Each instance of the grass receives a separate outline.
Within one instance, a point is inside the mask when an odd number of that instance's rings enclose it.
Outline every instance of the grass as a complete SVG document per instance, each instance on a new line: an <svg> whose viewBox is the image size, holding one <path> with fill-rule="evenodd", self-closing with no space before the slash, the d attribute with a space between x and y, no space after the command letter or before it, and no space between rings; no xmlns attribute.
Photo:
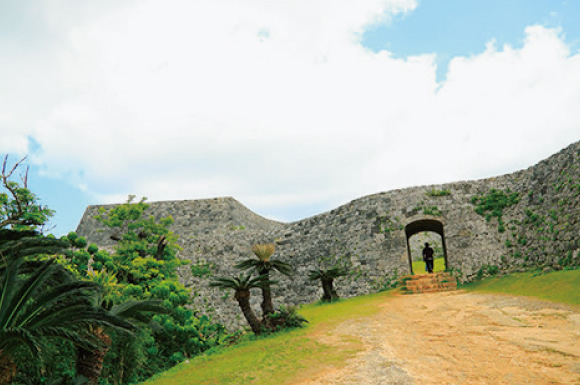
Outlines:
<svg viewBox="0 0 580 385"><path fill-rule="evenodd" d="M267 385L289 385L308 378L313 373L340 367L364 348L359 338L347 335L336 335L330 332L338 325L350 319L371 316L379 312L381 306L392 294L392 290L381 293L353 298L330 304L314 304L302 307L299 312L311 322L308 327L265 337L251 337L237 345L225 348L220 348L182 364L147 381L142 385L183 385L187 384L208 385L230 384ZM465 290L527 296L574 305L580 305L580 269L542 274L531 272L491 278L463 286Z"/></svg>
<svg viewBox="0 0 580 385"><path fill-rule="evenodd" d="M421 260L417 261L413 261L412 264L413 273L416 274L424 274L426 273L425 264L426 263ZM445 262L443 257L439 257L441 258L436 258L434 261L434 272L444 271L445 269Z"/></svg>
<svg viewBox="0 0 580 385"><path fill-rule="evenodd" d="M515 274L503 277L495 277L472 283L463 286L464 289L483 292L500 293L513 295L530 296L545 300L580 306L580 269L572 270L557 271L546 273L528 272Z"/></svg>
<svg viewBox="0 0 580 385"><path fill-rule="evenodd" d="M221 348L207 354L192 359L187 363L183 363L168 371L157 375L143 385L182 385L195 383L199 385L238 384L282 385L295 383L299 378L306 378L311 371L318 371L326 367L330 369L339 367L347 360L363 349L361 341L351 336L332 336L329 331L336 325L349 319L371 316L380 310L380 305L392 293L388 291L344 300L330 304L312 304L301 308L299 312L311 323L305 328L259 338L251 337L237 345L227 348ZM339 340L330 345L320 342L320 336Z"/></svg>

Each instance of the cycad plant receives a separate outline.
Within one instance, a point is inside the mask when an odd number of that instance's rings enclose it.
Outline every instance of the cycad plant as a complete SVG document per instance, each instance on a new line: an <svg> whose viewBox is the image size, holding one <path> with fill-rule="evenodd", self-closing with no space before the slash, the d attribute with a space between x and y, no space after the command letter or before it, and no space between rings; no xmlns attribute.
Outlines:
<svg viewBox="0 0 580 385"><path fill-rule="evenodd" d="M100 292L94 294L92 298L92 304L95 308L105 312L111 316L126 322L133 329L137 328L137 323L145 324L150 323L151 314L166 313L167 309L162 306L162 301L158 300L151 300L141 301L133 300L113 305L106 299L109 290L116 285L117 281L115 276L102 271L89 273L88 276L91 281L98 284L102 289ZM87 378L90 384L96 384L102 372L104 359L112 341L109 335L108 327L96 324L88 327L88 332L101 342L101 347L97 348L88 348L82 345L77 345L76 356L76 365L77 375L83 376ZM122 329L121 332L126 332L126 329Z"/></svg>
<svg viewBox="0 0 580 385"><path fill-rule="evenodd" d="M338 294L334 288L334 279L344 276L349 275L346 269L339 267L333 267L328 269L317 268L309 271L308 278L313 281L320 280L322 285L323 291L322 301L330 302L339 298Z"/></svg>
<svg viewBox="0 0 580 385"><path fill-rule="evenodd" d="M95 308L91 302L91 296L100 289L97 284L77 280L71 277L68 281L56 283L56 276L62 277L59 271L63 269L51 259L43 262L40 266L30 273L23 275L23 261L19 258L8 262L6 268L0 276L0 360L3 364L0 379L9 384L16 372L16 365L13 361L13 353L25 351L42 367L43 353L47 338L57 338L70 341L76 345L91 349L99 349L99 341L87 332L87 326L94 325L132 330L132 325L100 309Z"/></svg>
<svg viewBox="0 0 580 385"><path fill-rule="evenodd" d="M210 286L219 288L235 290L235 297L248 323L255 334L260 334L262 325L252 309L250 304L251 288L260 288L263 290L266 286L270 287L274 282L269 279L268 275L264 274L254 277L253 278L251 272L245 275L241 274L237 277L219 277L210 282Z"/></svg>
<svg viewBox="0 0 580 385"><path fill-rule="evenodd" d="M270 243L271 244L256 244L251 248L256 257L239 262L234 267L241 270L250 270L251 272L255 271L260 275L264 275L266 278L266 283L261 287L263 300L261 304L262 312L263 316L265 317L270 314L274 313L274 309L271 292L271 285L268 283L271 271L275 270L284 275L289 276L292 274L293 270L291 265L285 262L278 260L272 260L271 257L275 251L275 245Z"/></svg>

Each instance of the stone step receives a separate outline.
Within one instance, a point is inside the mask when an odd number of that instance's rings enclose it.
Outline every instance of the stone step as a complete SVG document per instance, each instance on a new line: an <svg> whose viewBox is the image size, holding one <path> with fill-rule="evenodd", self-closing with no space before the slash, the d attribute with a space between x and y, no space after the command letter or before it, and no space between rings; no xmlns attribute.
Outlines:
<svg viewBox="0 0 580 385"><path fill-rule="evenodd" d="M410 275L402 277L400 281L403 294L426 293L444 291L457 290L457 280L450 273L444 272L439 273L419 275Z"/></svg>
<svg viewBox="0 0 580 385"><path fill-rule="evenodd" d="M457 287L457 283L455 282L439 282L437 283L420 283L422 284L416 283L406 283L408 284L404 286L407 288L428 288L449 287Z"/></svg>

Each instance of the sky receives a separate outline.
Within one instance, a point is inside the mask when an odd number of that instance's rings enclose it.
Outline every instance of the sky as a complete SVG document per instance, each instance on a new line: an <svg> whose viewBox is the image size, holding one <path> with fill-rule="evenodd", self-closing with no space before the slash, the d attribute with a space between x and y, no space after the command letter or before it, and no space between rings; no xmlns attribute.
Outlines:
<svg viewBox="0 0 580 385"><path fill-rule="evenodd" d="M130 193L150 201L212 198L230 195L262 216L288 223L324 212L362 196L399 188L492 177L527 168L580 139L580 4L580 0L277 0L52 0L0 0L0 154L8 154L9 165L27 155L29 188L56 213L51 222L51 232L60 235L75 229L88 205L124 202Z"/></svg>

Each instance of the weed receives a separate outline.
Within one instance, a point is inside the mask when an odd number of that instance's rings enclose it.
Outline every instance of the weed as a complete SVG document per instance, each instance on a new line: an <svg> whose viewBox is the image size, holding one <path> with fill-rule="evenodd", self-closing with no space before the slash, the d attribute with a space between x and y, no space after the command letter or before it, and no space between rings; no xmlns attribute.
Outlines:
<svg viewBox="0 0 580 385"><path fill-rule="evenodd" d="M438 197L447 196L451 195L451 191L448 189L437 190L433 188L425 194L430 197Z"/></svg>
<svg viewBox="0 0 580 385"><path fill-rule="evenodd" d="M491 189L489 193L485 195L476 195L471 198L471 203L475 206L474 211L479 214L485 217L486 221L490 221L492 217L496 217L498 221L498 232L505 232L505 227L502 219L503 211L506 208L516 204L519 202L519 193L513 192L508 188L506 191L494 189Z"/></svg>

